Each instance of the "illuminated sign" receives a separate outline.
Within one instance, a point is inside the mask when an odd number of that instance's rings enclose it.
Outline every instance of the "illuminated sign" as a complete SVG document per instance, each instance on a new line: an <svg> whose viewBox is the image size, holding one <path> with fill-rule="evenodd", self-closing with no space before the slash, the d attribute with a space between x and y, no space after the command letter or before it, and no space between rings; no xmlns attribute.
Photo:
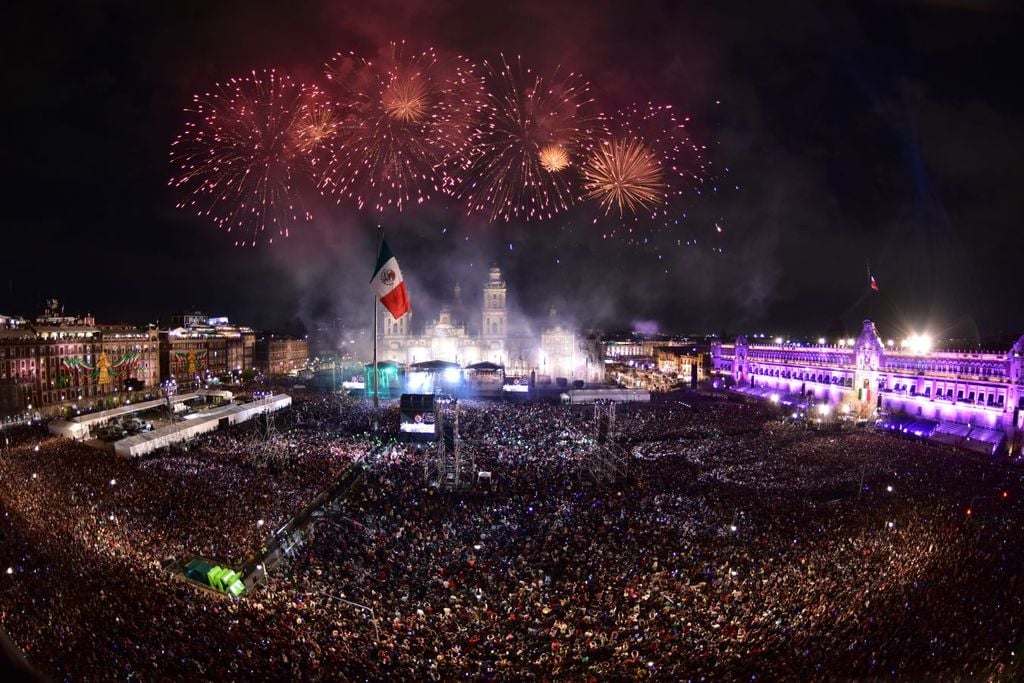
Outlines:
<svg viewBox="0 0 1024 683"><path fill-rule="evenodd" d="M431 434L435 433L434 416L432 413L417 413L411 416L403 413L401 417L400 431L408 433Z"/></svg>
<svg viewBox="0 0 1024 683"><path fill-rule="evenodd" d="M528 379L521 377L517 377L513 378L507 378L505 383L502 387L502 391L506 392L521 393L525 393L529 391L529 383Z"/></svg>

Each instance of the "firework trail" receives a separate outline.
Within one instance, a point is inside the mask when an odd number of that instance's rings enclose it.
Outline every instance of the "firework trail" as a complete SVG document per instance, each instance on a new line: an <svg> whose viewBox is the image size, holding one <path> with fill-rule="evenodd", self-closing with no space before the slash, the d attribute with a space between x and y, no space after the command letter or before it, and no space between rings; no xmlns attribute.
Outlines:
<svg viewBox="0 0 1024 683"><path fill-rule="evenodd" d="M686 120L677 118L670 106L649 105L643 108L635 105L613 116L615 135L602 141L584 163L583 168L585 198L599 202L606 214L616 210L620 217L665 214L668 201L684 193L693 183L700 183L704 170L703 149L695 144L685 128Z"/></svg>
<svg viewBox="0 0 1024 683"><path fill-rule="evenodd" d="M297 186L309 169L309 155L332 134L332 125L318 113L323 108L322 95L316 88L303 85L272 69L227 81L210 92L194 96L185 130L172 142L170 158L178 173L168 181L170 186L187 190L187 194L177 207L192 209L200 216L209 217L219 226L236 235L235 245L255 245L262 234L271 243L276 236L288 236L291 228L313 217L303 206ZM315 135L311 132L314 125L320 127Z"/></svg>
<svg viewBox="0 0 1024 683"><path fill-rule="evenodd" d="M391 206L401 210L410 203L421 203L443 193L451 160L462 156L469 137L472 112L480 105L483 85L472 64L463 58L440 55L431 48L417 54L406 54L403 44L392 43L377 60L361 59L352 54L337 54L326 67L327 77L339 106L337 134L332 140L331 151L318 170L318 187L322 193L335 197L336 201L351 200L360 208L371 206L379 212Z"/></svg>
<svg viewBox="0 0 1024 683"><path fill-rule="evenodd" d="M578 167L604 130L603 116L594 113L588 85L580 76L571 73L563 79L556 72L549 80L524 69L520 60L510 65L503 57L497 65L486 64L487 95L481 107L468 152L459 173L454 174L453 194L465 201L469 210L488 214L491 220L546 219L572 205L578 194Z"/></svg>

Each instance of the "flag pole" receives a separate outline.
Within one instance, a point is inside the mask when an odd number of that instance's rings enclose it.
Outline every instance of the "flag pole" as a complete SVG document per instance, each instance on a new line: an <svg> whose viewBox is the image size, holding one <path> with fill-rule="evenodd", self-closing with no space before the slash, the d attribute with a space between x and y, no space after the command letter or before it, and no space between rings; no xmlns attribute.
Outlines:
<svg viewBox="0 0 1024 683"><path fill-rule="evenodd" d="M377 348L378 326L378 304L376 292L373 295L374 324L373 337L373 430L375 433L379 431L379 381ZM379 261L383 242L383 227L378 224L377 233L377 241L376 258L375 262Z"/></svg>
<svg viewBox="0 0 1024 683"><path fill-rule="evenodd" d="M872 277L869 259L866 259L867 270L869 278L868 299L868 319L874 322L873 311L873 290L871 286L871 281Z"/></svg>

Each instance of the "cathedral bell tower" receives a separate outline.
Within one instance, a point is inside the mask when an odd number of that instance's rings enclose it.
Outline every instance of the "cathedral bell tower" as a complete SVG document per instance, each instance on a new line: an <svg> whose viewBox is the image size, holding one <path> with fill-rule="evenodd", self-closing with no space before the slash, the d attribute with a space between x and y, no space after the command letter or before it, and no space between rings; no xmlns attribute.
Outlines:
<svg viewBox="0 0 1024 683"><path fill-rule="evenodd" d="M410 323L412 315L411 311L407 312L401 319L396 320L391 313L378 302L379 312L379 316L383 323L383 332L382 336L386 338L391 337L405 337L410 335Z"/></svg>
<svg viewBox="0 0 1024 683"><path fill-rule="evenodd" d="M485 339L503 340L506 336L507 326L506 285L502 279L500 269L495 266L489 269L489 278L483 289L482 318L481 336Z"/></svg>

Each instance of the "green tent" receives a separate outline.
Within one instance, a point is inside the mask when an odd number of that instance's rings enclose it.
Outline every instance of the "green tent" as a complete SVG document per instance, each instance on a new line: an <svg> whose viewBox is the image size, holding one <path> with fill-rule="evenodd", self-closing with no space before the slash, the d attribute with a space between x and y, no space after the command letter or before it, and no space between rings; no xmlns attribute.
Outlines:
<svg viewBox="0 0 1024 683"><path fill-rule="evenodd" d="M241 580L236 578L236 580L230 584L227 588L227 592L229 592L232 596L237 597L242 594L245 590L245 586Z"/></svg>
<svg viewBox="0 0 1024 683"><path fill-rule="evenodd" d="M212 565L197 558L190 561L186 566L183 573L187 578L217 590L237 597L245 591L245 587L238 572L226 567Z"/></svg>
<svg viewBox="0 0 1024 683"><path fill-rule="evenodd" d="M230 570L220 566L216 566L211 571L209 575L209 584L214 588L223 592L224 586L223 580L225 576Z"/></svg>
<svg viewBox="0 0 1024 683"><path fill-rule="evenodd" d="M208 576L214 567L209 564L198 559L193 559L187 564L184 572L185 576L191 579L210 586Z"/></svg>

